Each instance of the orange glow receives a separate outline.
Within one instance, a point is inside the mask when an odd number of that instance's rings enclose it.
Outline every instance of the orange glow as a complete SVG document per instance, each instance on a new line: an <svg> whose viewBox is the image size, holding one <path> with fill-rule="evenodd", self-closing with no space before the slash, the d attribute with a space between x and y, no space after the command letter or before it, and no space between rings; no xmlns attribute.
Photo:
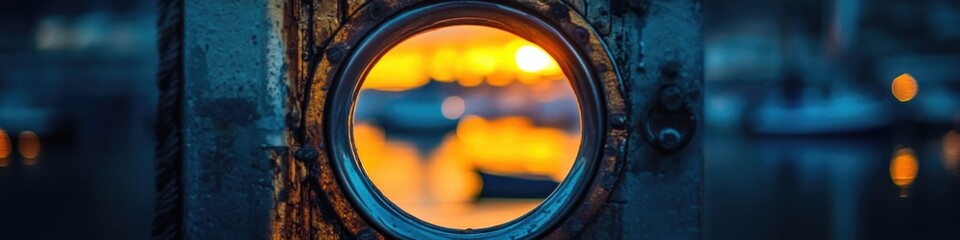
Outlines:
<svg viewBox="0 0 960 240"><path fill-rule="evenodd" d="M0 129L0 159L2 159L6 158L10 155L12 148L9 136L7 134L3 129ZM1 163L0 162L0 166L6 166Z"/></svg>
<svg viewBox="0 0 960 240"><path fill-rule="evenodd" d="M918 163L914 151L909 148L898 148L895 152L892 158L890 169L890 176L895 185L901 188L901 197L906 197L909 195L907 190L914 181L918 173Z"/></svg>
<svg viewBox="0 0 960 240"><path fill-rule="evenodd" d="M30 131L24 131L20 133L18 140L18 149L21 155L26 159L34 159L38 156L40 149L40 144L38 136L34 132Z"/></svg>
<svg viewBox="0 0 960 240"><path fill-rule="evenodd" d="M420 54L399 52L400 51L390 51L379 60L370 71L366 77L362 87L366 88L389 91L402 91L407 89L419 87L429 82L429 77L426 73L426 70L421 63L424 62L424 58Z"/></svg>
<svg viewBox="0 0 960 240"><path fill-rule="evenodd" d="M382 130L367 124L362 123L354 125L353 134L358 156L361 160L362 166L370 179L379 190L403 209L405 209L404 203L416 202L423 191L421 187L423 168L421 164L421 157L414 146L408 143L401 142L387 141Z"/></svg>
<svg viewBox="0 0 960 240"><path fill-rule="evenodd" d="M516 54L515 60L520 70L527 72L538 72L543 70L547 68L547 67L553 59L542 49L534 45L526 45L517 49Z"/></svg>
<svg viewBox="0 0 960 240"><path fill-rule="evenodd" d="M456 63L460 57L457 49L452 46L446 46L442 47L438 47L433 56L429 67L428 68L430 77L436 81L445 82L450 82L455 81L456 67L457 67Z"/></svg>
<svg viewBox="0 0 960 240"><path fill-rule="evenodd" d="M517 80L529 84L549 79L553 80L562 79L562 72L554 59L540 47L508 32L493 28L478 26L452 26L414 36L400 43L388 51L374 66L368 74L362 88L386 91L401 91L415 88L425 85L432 79L439 82L456 82L465 87L475 87L486 81L489 85L499 87L506 86Z"/></svg>
<svg viewBox="0 0 960 240"><path fill-rule="evenodd" d="M912 100L918 92L918 83L910 74L904 73L894 79L891 88L893 94L896 99L901 102L906 102Z"/></svg>
<svg viewBox="0 0 960 240"><path fill-rule="evenodd" d="M373 183L386 197L403 210L425 221L442 226L458 228L472 228L493 226L516 218L536 207L540 200L514 200L481 204L472 203L484 185L476 170L502 175L541 176L560 182L565 178L576 156L580 142L580 134L568 134L558 129L534 126L529 119L522 117L508 117L491 120L472 115L462 118L456 132L446 136L435 151L424 159L413 145L399 141L387 140L382 129L366 123L355 124L353 134L355 145L364 170Z"/></svg>
<svg viewBox="0 0 960 240"><path fill-rule="evenodd" d="M481 117L471 115L463 118L457 128L455 141L448 145L442 146L462 149L460 157L466 158L479 169L495 174L508 175L534 175L547 176L558 183L564 179L577 155L580 142L580 134L568 134L558 129L533 126L529 119L522 117L506 117L491 121L485 119Z"/></svg>
<svg viewBox="0 0 960 240"><path fill-rule="evenodd" d="M459 153L462 149L443 147L450 145L449 137L444 140L441 146L431 157L428 169L430 184L430 197L438 202L453 203L466 203L472 201L479 193L483 184L480 177L474 170L473 164L467 158L463 158ZM445 223L444 225L457 224L455 223Z"/></svg>
<svg viewBox="0 0 960 240"><path fill-rule="evenodd" d="M444 117L451 120L460 118L463 114L465 110L465 103L463 99L457 96L450 96L445 99L442 103L441 108L442 113Z"/></svg>
<svg viewBox="0 0 960 240"><path fill-rule="evenodd" d="M941 145L942 149L942 159L945 169L952 174L957 175L960 168L960 133L951 130L947 133L943 137Z"/></svg>

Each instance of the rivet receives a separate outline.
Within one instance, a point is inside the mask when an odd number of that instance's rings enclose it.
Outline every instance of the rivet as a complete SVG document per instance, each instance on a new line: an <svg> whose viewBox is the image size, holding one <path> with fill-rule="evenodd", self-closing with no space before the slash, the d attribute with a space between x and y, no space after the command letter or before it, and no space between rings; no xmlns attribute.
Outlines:
<svg viewBox="0 0 960 240"><path fill-rule="evenodd" d="M338 63L343 59L344 55L344 50L341 46L337 46L327 50L326 55L329 61L334 64Z"/></svg>
<svg viewBox="0 0 960 240"><path fill-rule="evenodd" d="M588 30L582 27L577 26L574 30L575 37L577 42L580 44L584 44L588 43L589 38L589 34Z"/></svg>
<svg viewBox="0 0 960 240"><path fill-rule="evenodd" d="M386 12L384 7L378 2L373 2L371 6L370 7L369 16L371 20L378 20L384 17L385 13Z"/></svg>
<svg viewBox="0 0 960 240"><path fill-rule="evenodd" d="M303 49L302 53L301 58L302 61L307 62L311 61L311 57L313 53L312 53L311 49L307 48L309 49Z"/></svg>
<svg viewBox="0 0 960 240"><path fill-rule="evenodd" d="M625 114L613 114L611 118L611 126L616 129L626 129L627 127L627 118Z"/></svg>

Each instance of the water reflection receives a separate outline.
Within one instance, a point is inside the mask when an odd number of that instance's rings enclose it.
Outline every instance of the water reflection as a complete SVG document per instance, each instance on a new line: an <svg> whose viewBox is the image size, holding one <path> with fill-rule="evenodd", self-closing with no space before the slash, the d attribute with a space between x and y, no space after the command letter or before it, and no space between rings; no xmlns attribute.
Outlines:
<svg viewBox="0 0 960 240"><path fill-rule="evenodd" d="M4 159L8 157L10 155L12 148L9 136L7 134L3 129L0 129L0 159ZM4 165L3 165L0 161L0 166L6 166Z"/></svg>
<svg viewBox="0 0 960 240"><path fill-rule="evenodd" d="M18 150L23 158L30 160L35 159L38 155L40 151L40 143L39 138L34 132L30 131L24 131L20 133L17 143ZM35 162L34 160L30 162ZM27 165L32 165L31 163Z"/></svg>
<svg viewBox="0 0 960 240"><path fill-rule="evenodd" d="M563 181L574 159L579 142L580 136L566 133L556 128L534 126L528 118L512 117L490 120L471 115L464 118L454 132L447 134L437 148L426 158L411 141L387 138L383 130L369 123L359 123L354 126L354 140L365 171L379 190L400 208L426 221L448 227L461 228L491 226L511 220L529 211L540 202L536 199L485 199L478 196L484 186L480 173L534 179L548 179L557 183ZM522 186L491 186L502 189ZM522 191L541 191L536 189L518 189Z"/></svg>
<svg viewBox="0 0 960 240"><path fill-rule="evenodd" d="M457 150L452 152L470 160L472 164L482 171L495 174L510 175L546 176L557 182L562 181L566 176L576 156L580 142L580 134L569 134L557 128L534 126L530 119L518 116L505 117L489 121L479 116L466 116L459 124L456 131L456 138L450 139L441 145L441 149L448 148Z"/></svg>
<svg viewBox="0 0 960 240"><path fill-rule="evenodd" d="M913 183L918 173L918 164L916 156L913 150L909 148L903 147L896 150L895 149L890 166L890 176L895 185L901 189L900 196L905 198L909 196L909 188Z"/></svg>
<svg viewBox="0 0 960 240"><path fill-rule="evenodd" d="M951 130L945 134L943 138L941 143L942 155L942 160L945 170L955 176L960 174L960 152L960 134L955 131Z"/></svg>

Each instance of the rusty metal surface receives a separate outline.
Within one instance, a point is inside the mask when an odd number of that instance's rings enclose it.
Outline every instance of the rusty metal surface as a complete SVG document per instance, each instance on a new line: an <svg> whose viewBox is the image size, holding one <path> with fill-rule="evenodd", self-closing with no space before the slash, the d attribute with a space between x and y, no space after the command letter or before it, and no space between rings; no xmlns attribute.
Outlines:
<svg viewBox="0 0 960 240"><path fill-rule="evenodd" d="M248 11L259 13L248 16L211 3L199 2L188 3L188 10L193 9L195 22L210 18L216 21L187 25L187 92L186 121L187 148L185 185L188 192L185 208L188 238L230 238L234 236L262 236L278 239L381 239L385 237L376 226L371 225L349 200L333 170L324 130L324 107L330 86L338 70L359 41L378 24L415 5L433 1L409 0L272 0L265 3L252 1L245 4L262 6ZM541 16L579 44L579 51L589 57L592 68L602 87L606 124L597 172L589 183L582 201L545 238L656 238L697 238L700 232L700 206L702 186L702 135L694 134L687 146L672 152L659 151L640 132L648 108L656 102L662 84L674 84L690 95L690 109L694 116L702 115L702 55L699 1L512 0L497 1ZM230 29L247 29L256 41L229 39L210 39L202 34L229 36ZM249 55L231 55L231 48L265 48ZM276 66L275 50L266 50L266 42L281 47L281 65ZM246 74L230 72L259 62L259 67ZM231 59L245 65L210 63L210 59ZM280 38L274 42L262 39L274 35ZM694 124L701 125L702 117L697 117Z"/></svg>

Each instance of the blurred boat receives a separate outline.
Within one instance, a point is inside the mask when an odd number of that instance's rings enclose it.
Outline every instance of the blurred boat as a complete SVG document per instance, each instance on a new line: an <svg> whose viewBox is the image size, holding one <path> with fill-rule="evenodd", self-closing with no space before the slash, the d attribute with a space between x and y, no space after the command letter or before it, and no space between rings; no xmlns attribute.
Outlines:
<svg viewBox="0 0 960 240"><path fill-rule="evenodd" d="M548 176L520 175L499 175L485 172L480 170L476 170L480 176L483 183L480 193L477 195L477 199L486 198L527 198L542 199L549 196L560 183L552 181Z"/></svg>
<svg viewBox="0 0 960 240"><path fill-rule="evenodd" d="M863 132L881 128L893 124L896 119L893 115L887 103L878 98L855 91L848 91L840 90L828 96L811 96L807 94L794 101L789 101L777 95L768 95L756 109L748 120L751 124L746 125L749 131L759 134L778 135L813 135L839 133Z"/></svg>

